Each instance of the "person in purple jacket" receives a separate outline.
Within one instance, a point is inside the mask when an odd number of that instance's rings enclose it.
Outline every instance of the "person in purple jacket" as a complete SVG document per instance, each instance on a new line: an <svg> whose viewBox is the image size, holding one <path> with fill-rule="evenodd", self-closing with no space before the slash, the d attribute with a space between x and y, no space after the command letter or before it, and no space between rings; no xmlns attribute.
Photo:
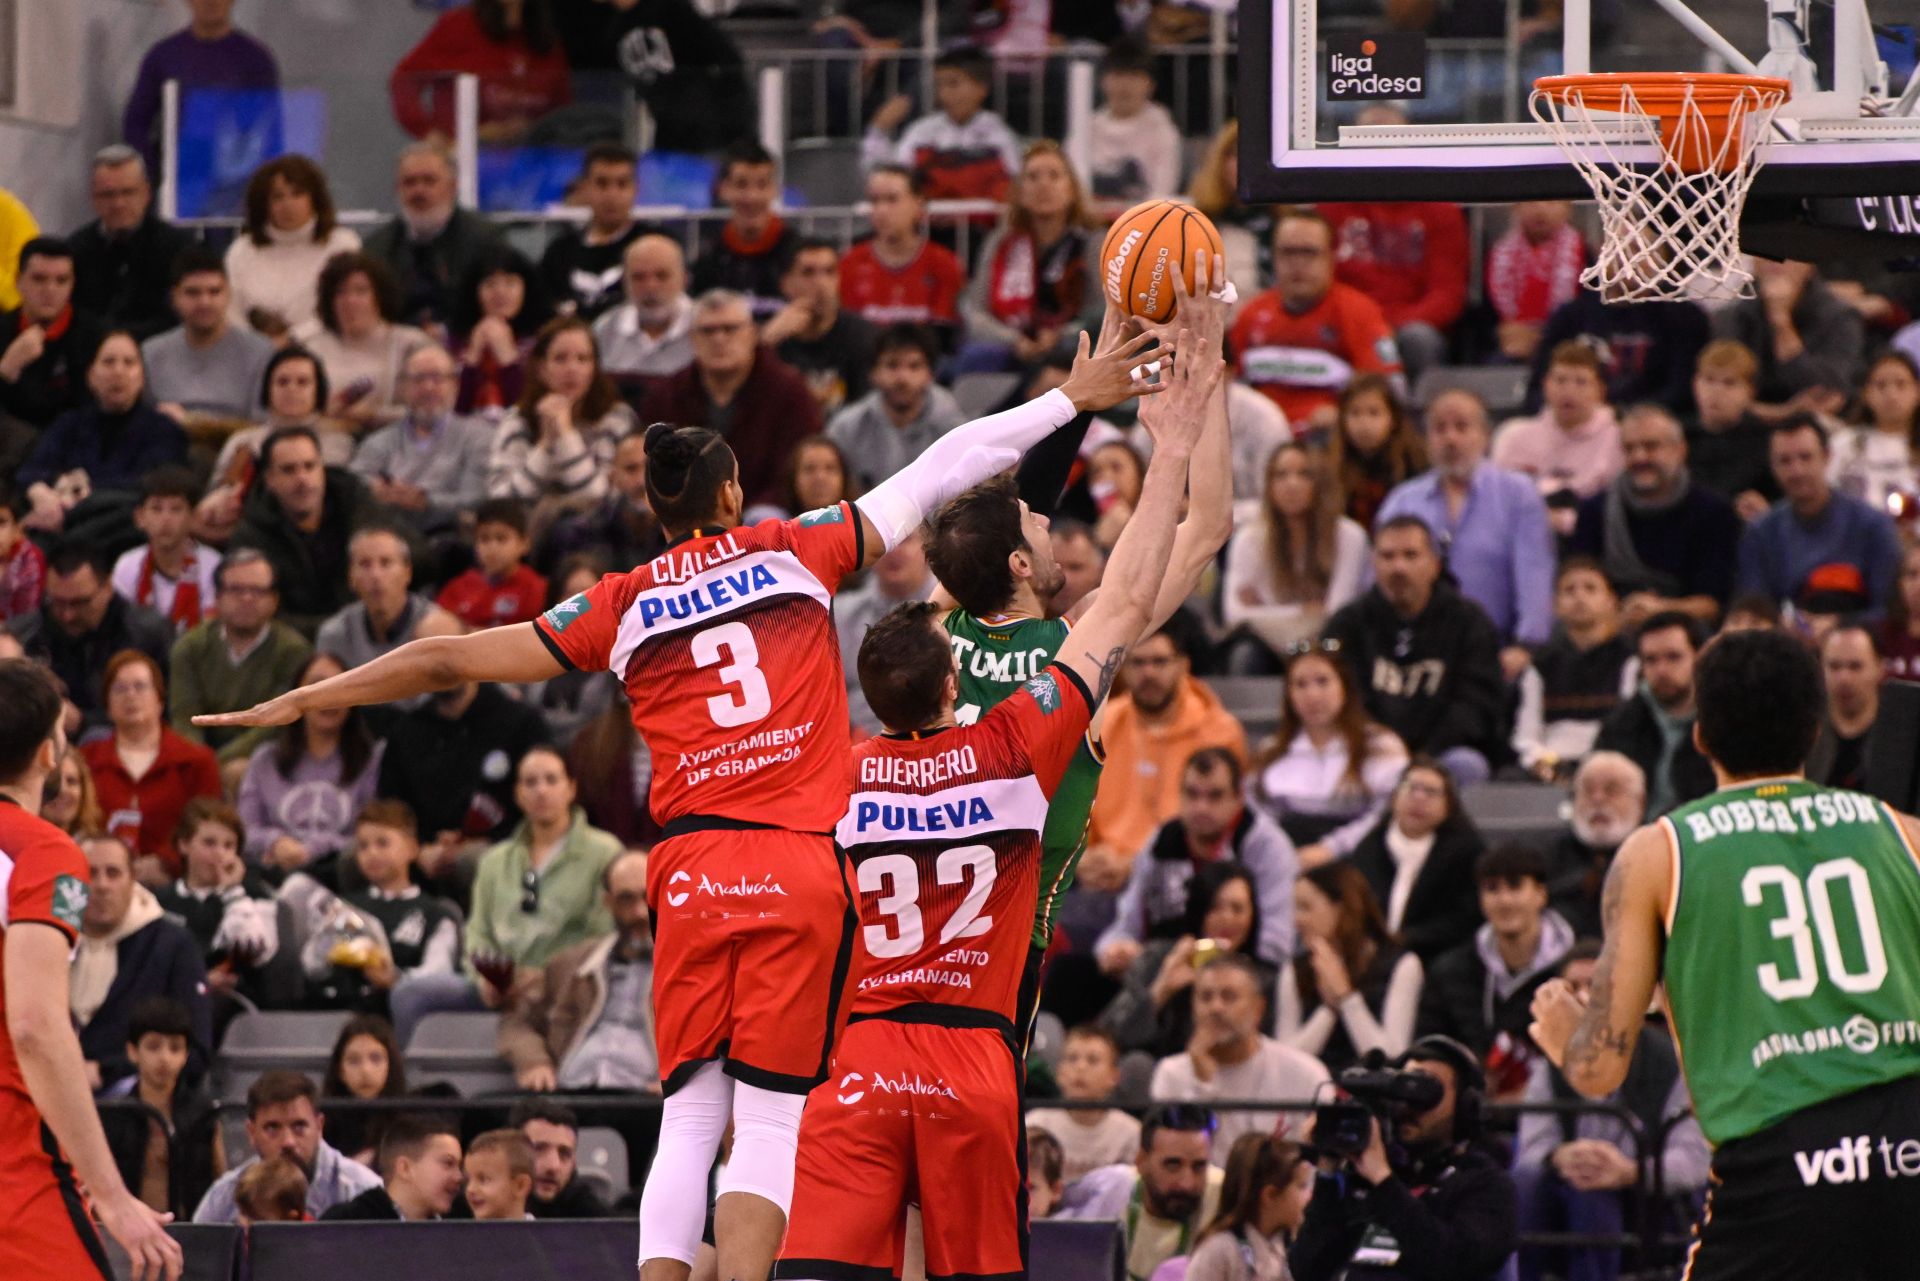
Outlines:
<svg viewBox="0 0 1920 1281"><path fill-rule="evenodd" d="M167 80L177 80L186 88L277 89L280 75L273 55L261 41L239 30L232 21L233 0L186 0L192 16L188 27L156 43L144 56L124 114L123 129L125 141L142 152L151 172L159 173L160 141L155 135L160 120L162 88Z"/></svg>

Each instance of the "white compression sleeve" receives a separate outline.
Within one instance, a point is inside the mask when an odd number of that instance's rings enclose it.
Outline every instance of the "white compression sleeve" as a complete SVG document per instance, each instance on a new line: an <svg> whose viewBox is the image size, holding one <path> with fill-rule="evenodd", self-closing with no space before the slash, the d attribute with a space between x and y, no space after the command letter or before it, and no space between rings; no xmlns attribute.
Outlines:
<svg viewBox="0 0 1920 1281"><path fill-rule="evenodd" d="M916 460L860 498L855 505L871 521L889 551L900 543L932 512L966 490L1017 463L1025 451L1075 418L1073 403L1057 389L1012 409L964 424L935 441Z"/></svg>
<svg viewBox="0 0 1920 1281"><path fill-rule="evenodd" d="M695 1261L706 1221L708 1180L732 1109L735 1086L717 1061L705 1064L663 1103L658 1145L643 1191L639 1215L639 1263L652 1258L672 1259L691 1266Z"/></svg>
<svg viewBox="0 0 1920 1281"><path fill-rule="evenodd" d="M774 1092L736 1081L733 1106L734 1138L730 1158L718 1181L718 1194L748 1193L772 1202L785 1214L791 1207L799 1126L807 1095Z"/></svg>

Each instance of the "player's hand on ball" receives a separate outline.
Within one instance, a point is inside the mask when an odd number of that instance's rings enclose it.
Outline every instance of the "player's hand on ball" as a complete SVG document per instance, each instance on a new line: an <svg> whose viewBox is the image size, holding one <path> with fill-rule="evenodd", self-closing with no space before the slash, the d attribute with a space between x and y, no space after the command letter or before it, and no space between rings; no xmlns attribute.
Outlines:
<svg viewBox="0 0 1920 1281"><path fill-rule="evenodd" d="M1563 979L1554 979L1541 986L1531 1004L1532 1022L1529 1029L1530 1036L1557 1068L1562 1066L1567 1045L1585 1015L1587 1004L1585 998Z"/></svg>
<svg viewBox="0 0 1920 1281"><path fill-rule="evenodd" d="M1224 369L1217 345L1182 328L1175 338L1179 358L1171 370L1162 369L1161 387L1169 393L1141 405L1140 420L1158 448L1193 449L1208 421L1208 406Z"/></svg>
<svg viewBox="0 0 1920 1281"><path fill-rule="evenodd" d="M1069 397L1078 413L1101 412L1136 396L1151 396L1167 389L1168 383L1164 376L1160 384L1151 384L1133 374L1134 367L1157 359L1166 360L1171 354L1160 349L1152 335L1141 335L1103 352L1092 352L1086 330L1078 335L1078 347L1071 374L1059 390Z"/></svg>
<svg viewBox="0 0 1920 1281"><path fill-rule="evenodd" d="M1143 320L1138 322L1143 330L1176 347L1180 331L1184 330L1191 339L1208 342L1216 353L1222 348L1228 313L1233 299L1229 296L1224 257L1211 257L1205 249L1195 249L1193 257L1192 277L1208 286L1197 296L1188 293L1187 272L1171 272L1171 285L1176 303L1167 320L1157 324Z"/></svg>

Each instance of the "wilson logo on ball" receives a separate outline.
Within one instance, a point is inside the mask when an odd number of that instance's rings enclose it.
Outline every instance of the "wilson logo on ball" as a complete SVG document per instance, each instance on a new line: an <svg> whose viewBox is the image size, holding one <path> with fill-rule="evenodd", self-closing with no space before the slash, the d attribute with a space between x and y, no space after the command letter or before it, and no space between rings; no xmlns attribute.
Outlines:
<svg viewBox="0 0 1920 1281"><path fill-rule="evenodd" d="M1145 234L1137 229L1127 233L1122 242L1113 252L1107 263L1106 274L1106 291L1109 298L1117 303L1122 303L1122 281L1130 255Z"/></svg>

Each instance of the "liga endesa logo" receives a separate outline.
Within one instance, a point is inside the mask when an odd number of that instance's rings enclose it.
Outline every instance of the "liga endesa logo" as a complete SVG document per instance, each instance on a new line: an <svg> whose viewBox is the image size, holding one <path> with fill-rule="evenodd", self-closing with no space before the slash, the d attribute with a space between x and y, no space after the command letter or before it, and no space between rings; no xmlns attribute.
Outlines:
<svg viewBox="0 0 1920 1281"><path fill-rule="evenodd" d="M1423 97L1427 59L1424 35L1406 33L1376 35L1329 37L1326 70L1326 97L1332 101L1388 100Z"/></svg>

